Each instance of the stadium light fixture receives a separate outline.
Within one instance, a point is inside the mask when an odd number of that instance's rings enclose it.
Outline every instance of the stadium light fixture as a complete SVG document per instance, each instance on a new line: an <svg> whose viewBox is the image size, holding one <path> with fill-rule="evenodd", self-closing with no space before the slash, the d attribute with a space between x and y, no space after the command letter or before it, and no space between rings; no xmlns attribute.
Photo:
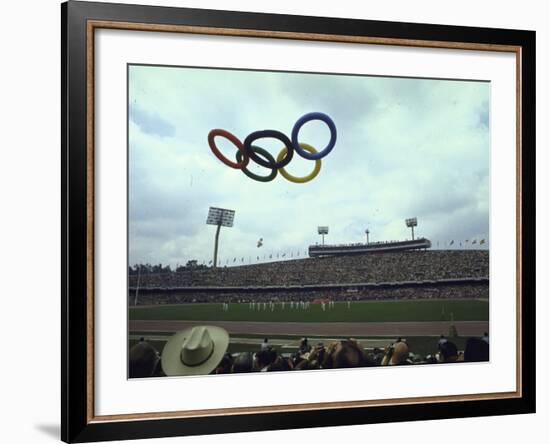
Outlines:
<svg viewBox="0 0 550 444"><path fill-rule="evenodd" d="M324 247L324 236L328 234L329 230L329 227L327 226L318 226L318 234L322 236L322 244Z"/></svg>
<svg viewBox="0 0 550 444"><path fill-rule="evenodd" d="M369 243L369 236L370 232L368 228L365 231L366 237L366 241L368 245Z"/></svg>
<svg viewBox="0 0 550 444"><path fill-rule="evenodd" d="M415 217L413 218L409 218L405 220L406 224L406 226L411 228L412 238L413 241L414 239L414 227L418 225L417 218Z"/></svg>
<svg viewBox="0 0 550 444"><path fill-rule="evenodd" d="M227 227L232 227L234 220L235 210L224 209L215 207L210 207L206 222L206 224L211 225L217 226L215 237L214 253L213 264L213 268L217 267L218 246L220 230L222 226Z"/></svg>

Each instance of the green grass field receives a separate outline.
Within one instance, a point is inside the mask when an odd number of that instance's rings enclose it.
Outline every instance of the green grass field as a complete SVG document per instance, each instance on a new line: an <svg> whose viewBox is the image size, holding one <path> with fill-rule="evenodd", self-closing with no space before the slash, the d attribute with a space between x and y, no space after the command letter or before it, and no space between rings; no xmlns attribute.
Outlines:
<svg viewBox="0 0 550 444"><path fill-rule="evenodd" d="M489 317L489 304L487 300L468 300L464 299L446 300L410 300L353 302L349 308L345 302L335 304L334 308L323 311L321 305L311 304L309 309L291 309L288 302L283 309L280 303L276 304L273 312L267 304L266 310L261 309L251 310L248 303L236 304L229 304L229 311L223 311L221 303L202 304L161 305L157 306L129 307L129 320L178 320L201 321L244 321L267 322L393 322L416 321L420 322L429 321L487 321Z"/></svg>

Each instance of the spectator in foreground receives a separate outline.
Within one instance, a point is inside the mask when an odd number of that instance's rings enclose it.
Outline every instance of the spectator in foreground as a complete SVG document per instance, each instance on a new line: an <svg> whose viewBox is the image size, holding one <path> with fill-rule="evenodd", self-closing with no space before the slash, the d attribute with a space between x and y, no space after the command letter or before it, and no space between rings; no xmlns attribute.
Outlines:
<svg viewBox="0 0 550 444"><path fill-rule="evenodd" d="M310 352L308 358L311 364L315 368L320 368L325 359L326 353L326 349L323 343L319 342L315 347L309 347Z"/></svg>
<svg viewBox="0 0 550 444"><path fill-rule="evenodd" d="M248 373L254 371L253 366L254 368L254 355L250 352L241 352L235 359L233 363L232 369L232 373Z"/></svg>
<svg viewBox="0 0 550 444"><path fill-rule="evenodd" d="M265 371L269 372L278 371L289 371L293 369L288 359L278 355L272 363L267 366Z"/></svg>
<svg viewBox="0 0 550 444"><path fill-rule="evenodd" d="M458 358L458 351L456 345L452 342L447 340L447 341L443 343L438 345L439 351L439 363L450 363L457 362Z"/></svg>
<svg viewBox="0 0 550 444"><path fill-rule="evenodd" d="M361 367L365 360L364 352L356 341L349 339L336 342L330 344L327 349L322 364L322 368L346 368Z"/></svg>
<svg viewBox="0 0 550 444"><path fill-rule="evenodd" d="M311 350L311 346L309 346L307 337L303 337L300 342L299 349L300 354L304 354L310 351Z"/></svg>
<svg viewBox="0 0 550 444"><path fill-rule="evenodd" d="M409 350L408 345L399 338L398 341L392 344L388 347L380 365L385 366L403 365L408 363L407 359L409 355Z"/></svg>
<svg viewBox="0 0 550 444"><path fill-rule="evenodd" d="M374 347L371 352L366 352L365 355L365 366L369 367L376 366L380 366L383 358L384 356L384 350L383 350L378 347Z"/></svg>
<svg viewBox="0 0 550 444"><path fill-rule="evenodd" d="M267 367L275 361L277 357L276 351L270 348L262 350L256 354L254 362L254 369L258 371L267 371Z"/></svg>
<svg viewBox="0 0 550 444"><path fill-rule="evenodd" d="M488 342L483 339L485 338L469 338L466 343L464 354L464 362L478 362L489 361L489 346Z"/></svg>
<svg viewBox="0 0 550 444"><path fill-rule="evenodd" d="M161 358L162 369L167 376L200 375L209 374L216 370L224 357L228 347L229 341L229 336L226 330L222 328L213 326L197 326L177 332L169 339L164 347Z"/></svg>
<svg viewBox="0 0 550 444"><path fill-rule="evenodd" d="M225 353L222 359L218 365L217 366L214 373L217 374L224 374L231 373L233 366L234 357L229 353Z"/></svg>
<svg viewBox="0 0 550 444"><path fill-rule="evenodd" d="M159 368L160 356L156 349L141 337L139 342L130 348L129 353L129 378L141 378L155 376L162 376L162 373Z"/></svg>

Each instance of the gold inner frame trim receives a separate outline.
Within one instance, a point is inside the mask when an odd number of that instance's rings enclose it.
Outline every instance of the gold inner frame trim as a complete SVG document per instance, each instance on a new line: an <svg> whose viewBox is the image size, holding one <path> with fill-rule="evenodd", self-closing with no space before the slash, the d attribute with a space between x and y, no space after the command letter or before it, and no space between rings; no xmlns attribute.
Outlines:
<svg viewBox="0 0 550 444"><path fill-rule="evenodd" d="M222 416L242 414L254 414L311 410L323 410L339 408L353 408L411 404L473 401L518 398L522 396L522 356L521 265L522 243L521 239L522 217L521 211L522 147L521 125L522 121L521 95L522 85L521 69L522 65L522 46L478 43L440 41L306 33L192 26L138 23L117 21L87 20L87 223L87 403L87 423L170 418L185 418L207 416ZM137 31L164 32L243 37L270 38L329 42L386 45L413 47L453 49L515 53L516 59L516 334L516 391L493 393L387 399L264 406L164 412L151 412L95 416L94 410L94 232L94 31L101 28Z"/></svg>

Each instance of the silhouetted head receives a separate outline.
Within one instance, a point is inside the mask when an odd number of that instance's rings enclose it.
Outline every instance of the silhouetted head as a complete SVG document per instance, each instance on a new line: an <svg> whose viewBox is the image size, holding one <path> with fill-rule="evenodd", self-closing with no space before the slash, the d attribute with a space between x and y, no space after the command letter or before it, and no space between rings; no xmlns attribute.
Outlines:
<svg viewBox="0 0 550 444"><path fill-rule="evenodd" d="M474 338L469 338L466 343L464 354L464 362L478 362L489 361L489 344L484 339Z"/></svg>
<svg viewBox="0 0 550 444"><path fill-rule="evenodd" d="M142 339L129 350L129 378L140 378L154 376L161 357L153 346Z"/></svg>
<svg viewBox="0 0 550 444"><path fill-rule="evenodd" d="M242 352L234 359L232 369L232 373L245 373L253 371L253 367L254 361L252 352Z"/></svg>

